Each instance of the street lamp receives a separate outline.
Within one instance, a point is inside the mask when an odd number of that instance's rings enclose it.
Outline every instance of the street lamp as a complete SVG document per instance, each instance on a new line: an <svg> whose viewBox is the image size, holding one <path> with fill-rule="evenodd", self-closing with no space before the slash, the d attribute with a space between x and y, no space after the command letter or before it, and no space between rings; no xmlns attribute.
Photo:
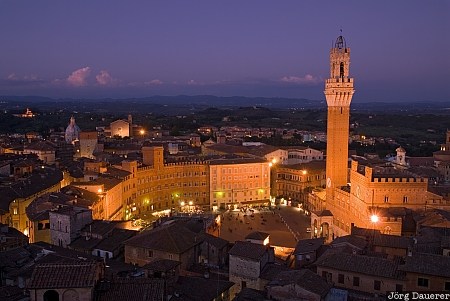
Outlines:
<svg viewBox="0 0 450 301"><path fill-rule="evenodd" d="M372 214L370 217L370 219L372 223L372 246L374 245L375 233L375 226L376 224L379 220L379 218L376 214Z"/></svg>
<svg viewBox="0 0 450 301"><path fill-rule="evenodd" d="M370 218L371 222L374 224L375 227L375 224L379 221L379 217L375 214L374 214L370 216Z"/></svg>

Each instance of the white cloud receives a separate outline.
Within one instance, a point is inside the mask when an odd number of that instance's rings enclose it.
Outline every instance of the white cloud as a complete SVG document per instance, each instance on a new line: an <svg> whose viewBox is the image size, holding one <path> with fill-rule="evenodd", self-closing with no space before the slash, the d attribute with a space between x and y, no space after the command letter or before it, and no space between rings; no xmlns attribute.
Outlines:
<svg viewBox="0 0 450 301"><path fill-rule="evenodd" d="M187 83L187 85L205 85L205 82L201 82L194 80L190 79L192 80L188 80Z"/></svg>
<svg viewBox="0 0 450 301"><path fill-rule="evenodd" d="M18 78L15 73L12 73L8 75L7 78L9 80L17 80Z"/></svg>
<svg viewBox="0 0 450 301"><path fill-rule="evenodd" d="M96 76L96 80L98 84L104 86L108 86L113 85L117 83L117 80L112 77L109 73L109 72L105 70L101 70L99 74L97 75Z"/></svg>
<svg viewBox="0 0 450 301"><path fill-rule="evenodd" d="M280 79L281 82L297 84L315 84L320 82L321 80L320 78L316 77L315 77L312 75L308 74L303 77L291 76L285 76Z"/></svg>
<svg viewBox="0 0 450 301"><path fill-rule="evenodd" d="M146 85L162 85L163 83L164 82L158 79L153 79L153 80L145 82L143 83Z"/></svg>
<svg viewBox="0 0 450 301"><path fill-rule="evenodd" d="M71 73L71 74L67 79L67 83L73 86L78 87L84 86L87 85L87 79L89 76L91 71L90 67L85 67L76 70Z"/></svg>

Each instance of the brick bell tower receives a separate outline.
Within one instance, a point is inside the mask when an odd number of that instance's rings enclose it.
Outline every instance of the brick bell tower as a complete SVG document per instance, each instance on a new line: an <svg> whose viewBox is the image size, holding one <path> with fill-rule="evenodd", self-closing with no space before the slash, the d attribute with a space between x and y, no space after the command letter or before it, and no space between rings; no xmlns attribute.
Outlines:
<svg viewBox="0 0 450 301"><path fill-rule="evenodd" d="M324 93L326 98L328 110L327 129L326 188L327 209L331 209L328 204L332 203L334 199L334 188L347 185L348 179L348 152L349 130L349 119L350 105L354 91L354 79L349 77L350 53L350 48L347 47L344 37L341 35L336 40L333 47L330 51L330 78L326 80Z"/></svg>

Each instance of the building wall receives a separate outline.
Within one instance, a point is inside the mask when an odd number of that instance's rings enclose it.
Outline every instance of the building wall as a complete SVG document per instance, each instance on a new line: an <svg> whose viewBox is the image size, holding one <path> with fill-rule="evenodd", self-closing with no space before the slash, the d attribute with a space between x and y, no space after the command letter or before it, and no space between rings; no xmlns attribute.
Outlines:
<svg viewBox="0 0 450 301"><path fill-rule="evenodd" d="M136 161L126 161L122 163L121 168L131 173L130 175L126 177L122 183L122 196L124 203L124 218L127 220L133 217L137 211L138 208L137 203L137 177L138 169Z"/></svg>
<svg viewBox="0 0 450 301"><path fill-rule="evenodd" d="M48 220L42 220L40 221L29 221L29 239L30 243L38 242L41 241L49 243L51 243L50 232L50 221ZM38 225L41 224L40 226Z"/></svg>
<svg viewBox="0 0 450 301"><path fill-rule="evenodd" d="M229 281L234 282L236 286L233 286L233 293L239 293L242 289L243 282L245 282L245 286L251 288L260 290L260 282L261 282L259 278L262 267L261 263L258 261L251 260L236 256L230 255L229 260Z"/></svg>
<svg viewBox="0 0 450 301"><path fill-rule="evenodd" d="M49 192L58 192L60 189L60 182L52 186L37 193L26 198L17 199L10 203L9 207L10 211L10 225L23 233L25 230L29 231L28 226L29 221L25 211L25 208L35 199Z"/></svg>
<svg viewBox="0 0 450 301"><path fill-rule="evenodd" d="M323 152L321 151L310 148L305 148L307 149L292 149L288 151L288 157L287 164L291 164L306 163L316 160L323 160L324 158Z"/></svg>
<svg viewBox="0 0 450 301"><path fill-rule="evenodd" d="M49 212L49 217L51 229L50 230L50 236L52 244L61 246L65 248L77 237L77 233L86 225L92 222L92 212L89 210L74 213L73 215L69 214L63 214L56 212Z"/></svg>
<svg viewBox="0 0 450 301"><path fill-rule="evenodd" d="M80 157L93 158L93 152L95 151L98 141L98 139L97 132L81 132L80 135L80 141L79 139L80 147Z"/></svg>
<svg viewBox="0 0 450 301"><path fill-rule="evenodd" d="M279 166L277 165L272 167L272 173L271 177L272 185L272 195L277 196L289 197L295 200L297 200L305 204L307 203L308 193L312 188L319 187L324 187L326 183L326 174L325 169L317 170L303 169L293 168L288 165L284 166Z"/></svg>
<svg viewBox="0 0 450 301"><path fill-rule="evenodd" d="M267 286L267 293L270 300L288 301L295 300L322 301L320 295L315 294L304 289L294 284L290 284L282 286Z"/></svg>
<svg viewBox="0 0 450 301"><path fill-rule="evenodd" d="M79 183L71 183L76 187L82 188L98 195L100 199L98 203L95 204L95 212L96 217L102 216L101 220L102 219L109 220L123 220L123 212L124 204L122 192L122 182L108 190L105 189L103 184L89 185L85 183L77 184Z"/></svg>
<svg viewBox="0 0 450 301"><path fill-rule="evenodd" d="M59 300L68 300L87 301L91 301L93 298L93 288L64 288L60 289L30 289L30 295L31 301L44 301L44 295L47 291L52 290L58 292L59 296Z"/></svg>
<svg viewBox="0 0 450 301"><path fill-rule="evenodd" d="M193 248L184 253L180 254L171 253L158 250L147 249L147 248L125 245L125 263L136 264L139 266L144 266L144 265L153 261L156 259L166 259L173 260L181 262L180 269L185 270L194 264L195 248Z"/></svg>
<svg viewBox="0 0 450 301"><path fill-rule="evenodd" d="M406 291L426 291L441 292L445 291L448 293L445 289L445 283L450 282L450 278L429 275L419 274L415 273L407 272L406 279ZM428 279L428 286L423 286L419 285L419 278Z"/></svg>
<svg viewBox="0 0 450 301"><path fill-rule="evenodd" d="M288 160L288 152L287 150L279 149L266 155L263 157L269 162L271 162L281 164L287 164Z"/></svg>
<svg viewBox="0 0 450 301"><path fill-rule="evenodd" d="M51 165L55 163L55 151L47 151L39 150L25 149L23 153L26 154L35 154L38 156L39 160L43 161L46 164Z"/></svg>
<svg viewBox="0 0 450 301"><path fill-rule="evenodd" d="M111 137L118 136L123 138L124 137L129 137L130 135L130 126L128 122L123 120L118 120L116 121L115 121L110 124L111 132Z"/></svg>
<svg viewBox="0 0 450 301"><path fill-rule="evenodd" d="M210 194L211 198L210 207L224 208L230 206L236 206L251 202L268 202L270 195L270 170L269 163L265 162L261 163L226 164L210 165Z"/></svg>
<svg viewBox="0 0 450 301"><path fill-rule="evenodd" d="M319 266L317 268L317 274L320 276L325 277L329 282L333 283L335 287L365 292L375 294L380 294L384 295L388 291L397 291L396 286L397 284L402 285L404 292L405 288L405 281L397 279L385 278L377 276L369 275L347 271L340 271ZM379 280L380 284L380 289L378 290L374 289L374 282ZM359 278L359 285L354 285L354 280L355 276ZM342 274L343 276L344 283L339 283L339 274Z"/></svg>
<svg viewBox="0 0 450 301"><path fill-rule="evenodd" d="M336 236L342 236L350 233L350 227L351 223L359 227L379 230L383 233L395 235L401 235L401 218L380 217L379 222L373 224L370 220L370 216L378 213L371 208L376 207L384 208L395 207L403 207L415 210L424 209L427 205L446 210L450 209L450 204L440 196L427 191L428 182L426 178L398 177L394 178L390 177L382 178L374 177L372 168L366 166L364 174L358 173L358 163L353 160L350 175L351 188L348 196L341 189L335 189L333 199L327 199L327 208L331 210L334 216L334 232Z"/></svg>

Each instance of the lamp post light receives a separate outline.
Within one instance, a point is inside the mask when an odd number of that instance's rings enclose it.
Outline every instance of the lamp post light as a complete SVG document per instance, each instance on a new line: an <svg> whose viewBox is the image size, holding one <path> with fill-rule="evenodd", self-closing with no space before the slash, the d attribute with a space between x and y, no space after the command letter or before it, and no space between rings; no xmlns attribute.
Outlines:
<svg viewBox="0 0 450 301"><path fill-rule="evenodd" d="M375 227L377 222L378 224L379 219L378 215L374 214L373 213L370 217L370 219L372 223L372 248L374 244L375 232Z"/></svg>

